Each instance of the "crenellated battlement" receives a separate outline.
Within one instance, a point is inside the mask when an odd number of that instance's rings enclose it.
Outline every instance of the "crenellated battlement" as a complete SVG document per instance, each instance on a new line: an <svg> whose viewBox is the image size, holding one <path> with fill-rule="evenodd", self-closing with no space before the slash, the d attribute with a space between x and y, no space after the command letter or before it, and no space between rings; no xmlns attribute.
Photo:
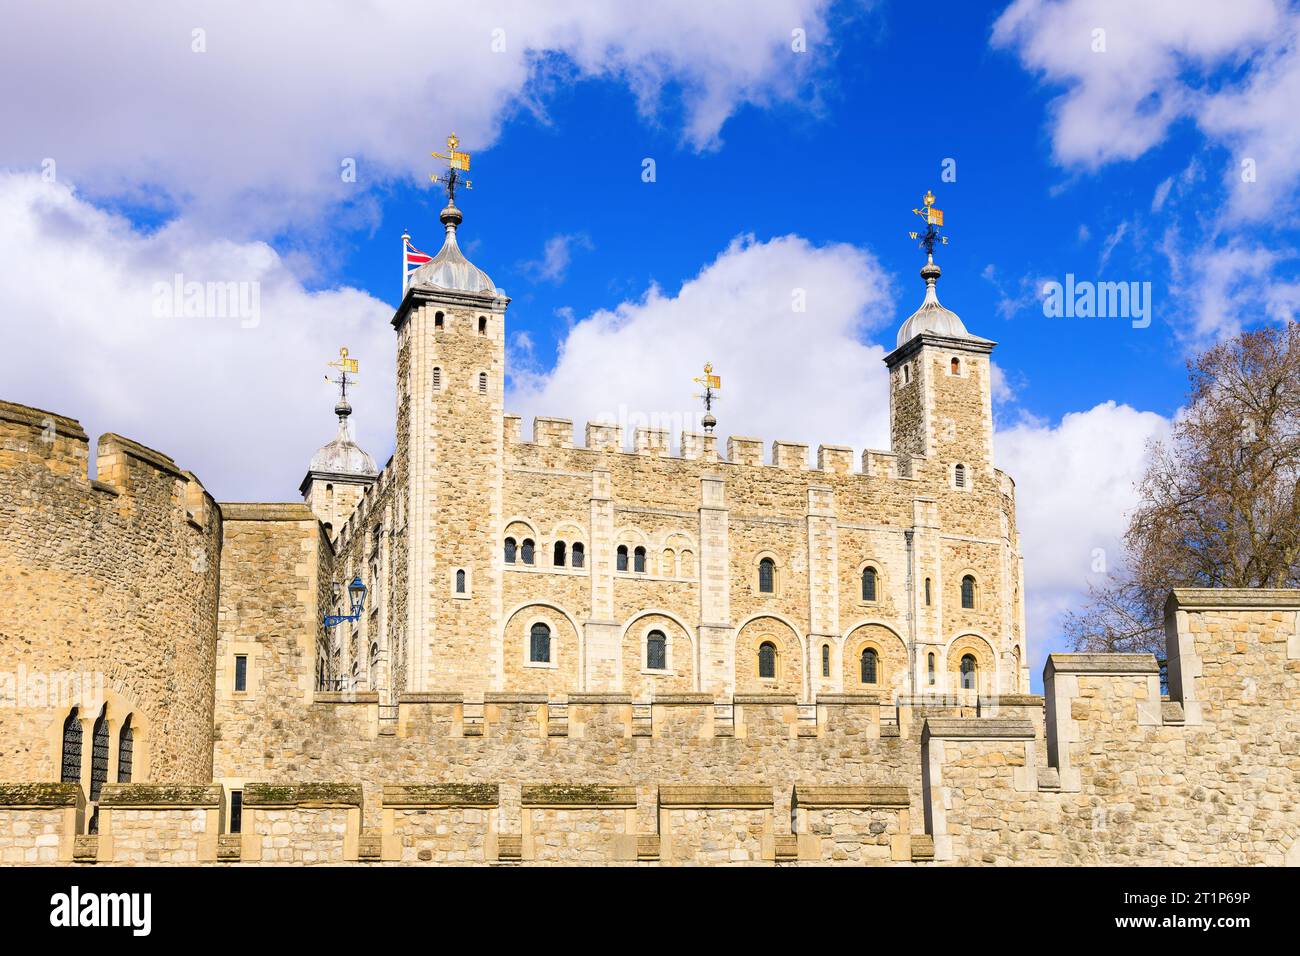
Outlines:
<svg viewBox="0 0 1300 956"><path fill-rule="evenodd" d="M921 478L927 467L927 457L923 455L901 456L891 451L872 449L862 450L856 469L854 450L846 445L817 445L816 463L809 466L809 444L776 439L767 447L762 439L732 435L726 439L725 455L719 455L716 435L697 432L681 432L677 453L672 452L668 428L636 427L629 447L623 426L604 422L585 423L583 444L575 446L573 420L554 417L534 417L532 441L523 441L521 417L514 415L504 415L504 439L507 446L566 449L581 452L606 453L708 462L787 471L821 472L836 475L860 475L866 477L911 480ZM998 471L1004 494L1007 489L1004 472Z"/></svg>
<svg viewBox="0 0 1300 956"><path fill-rule="evenodd" d="M96 478L89 475L89 437L76 419L32 407L0 401L0 469L34 468L60 479L68 479L86 489L106 496L95 500L110 502L115 509L129 509L131 497L139 493L156 494L160 480L176 482L173 491L177 510L195 524L205 525L216 503L192 472L184 471L167 455L117 433L104 433L97 442L95 462Z"/></svg>

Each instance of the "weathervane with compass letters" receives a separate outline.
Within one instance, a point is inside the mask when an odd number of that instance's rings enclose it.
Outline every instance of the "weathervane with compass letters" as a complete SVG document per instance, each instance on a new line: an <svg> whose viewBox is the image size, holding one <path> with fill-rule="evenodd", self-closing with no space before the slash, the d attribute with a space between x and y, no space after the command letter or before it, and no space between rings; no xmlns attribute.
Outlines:
<svg viewBox="0 0 1300 956"><path fill-rule="evenodd" d="M358 360L349 358L349 348L341 347L339 353L339 359L328 363L328 366L339 369L339 378L331 379L329 375L325 375L325 381L339 386L340 390L339 401L336 406L336 412L345 418L350 413L351 409L347 399L347 390L350 385L354 385L358 380L354 377L350 378L349 375L355 376L359 369Z"/></svg>
<svg viewBox="0 0 1300 956"><path fill-rule="evenodd" d="M713 373L712 363L705 363L703 376L694 378L693 381L704 386L704 392L694 396L703 399L706 412L702 420L702 424L706 433L712 433L716 420L711 411L713 402L721 399L716 393L720 388L721 381L719 376Z"/></svg>
<svg viewBox="0 0 1300 956"><path fill-rule="evenodd" d="M431 181L444 185L448 194L449 204L454 205L456 190L458 186L468 189L472 189L471 181L458 175L458 171L468 171L470 167L470 153L457 150L459 139L453 131L447 140L447 153L431 152L434 158L446 160L448 164L448 170L441 175L430 175Z"/></svg>
<svg viewBox="0 0 1300 956"><path fill-rule="evenodd" d="M926 223L924 234L913 230L908 234L912 240L920 239L919 246L927 252L927 256L932 258L935 244L946 245L949 241L948 237L940 235L936 227L943 226L944 222L944 216L943 211L934 207L935 198L932 192L928 190L923 199L923 208L913 208L913 213L921 217Z"/></svg>

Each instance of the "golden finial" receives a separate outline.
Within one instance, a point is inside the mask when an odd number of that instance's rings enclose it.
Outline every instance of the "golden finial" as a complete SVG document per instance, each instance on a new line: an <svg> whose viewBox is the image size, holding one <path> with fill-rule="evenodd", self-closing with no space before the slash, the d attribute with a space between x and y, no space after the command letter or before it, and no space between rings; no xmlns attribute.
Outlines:
<svg viewBox="0 0 1300 956"><path fill-rule="evenodd" d="M447 153L431 152L434 158L446 160L449 168L443 175L431 175L431 181L443 184L447 188L449 205L454 205L456 187L462 186L467 189L472 189L472 183L458 175L458 171L469 171L471 158L469 152L458 151L459 139L454 132L447 139Z"/></svg>

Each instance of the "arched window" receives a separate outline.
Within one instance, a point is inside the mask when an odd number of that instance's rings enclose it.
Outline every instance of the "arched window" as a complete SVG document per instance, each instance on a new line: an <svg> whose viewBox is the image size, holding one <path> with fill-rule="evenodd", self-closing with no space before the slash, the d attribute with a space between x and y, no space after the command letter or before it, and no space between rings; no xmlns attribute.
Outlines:
<svg viewBox="0 0 1300 956"><path fill-rule="evenodd" d="M441 367L434 367L432 371L432 386L434 390L441 390Z"/></svg>
<svg viewBox="0 0 1300 956"><path fill-rule="evenodd" d="M616 568L618 571L625 572L629 569L628 559L629 555L628 548L625 544L617 547L616 558Z"/></svg>
<svg viewBox="0 0 1300 956"><path fill-rule="evenodd" d="M83 735L78 709L74 707L65 720L63 728L61 769L61 783L79 783L81 774L82 739Z"/></svg>
<svg viewBox="0 0 1300 956"><path fill-rule="evenodd" d="M862 569L861 588L862 600L866 602L875 602L877 599L877 586L878 574L875 568L869 566Z"/></svg>
<svg viewBox="0 0 1300 956"><path fill-rule="evenodd" d="M504 559L506 564L515 564L517 555L517 543L515 538L511 537L506 537L504 544Z"/></svg>
<svg viewBox="0 0 1300 956"><path fill-rule="evenodd" d="M667 669L666 660L666 636L662 631L654 630L647 635L647 652L646 663L647 669L654 670L663 670Z"/></svg>
<svg viewBox="0 0 1300 956"><path fill-rule="evenodd" d="M956 488L966 488L966 470L964 464L957 464L954 469L954 483Z"/></svg>
<svg viewBox="0 0 1300 956"><path fill-rule="evenodd" d="M759 647L758 656L759 678L775 679L776 674L776 661L777 653L775 645L771 642L765 641Z"/></svg>
<svg viewBox="0 0 1300 956"><path fill-rule="evenodd" d="M440 311L435 313L435 329L440 330L444 328L444 313Z"/></svg>
<svg viewBox="0 0 1300 956"><path fill-rule="evenodd" d="M865 684L877 684L879 659L877 651L869 647L863 650L861 657L861 682Z"/></svg>
<svg viewBox="0 0 1300 956"><path fill-rule="evenodd" d="M539 622L532 625L530 636L530 662L537 663L550 663L550 629L546 624Z"/></svg>
<svg viewBox="0 0 1300 956"><path fill-rule="evenodd" d="M575 542L572 546L571 553L571 565L575 568L583 568L585 559L585 549L583 544L579 542Z"/></svg>
<svg viewBox="0 0 1300 956"><path fill-rule="evenodd" d="M639 546L635 548L633 555L633 569L635 573L645 573L646 569L646 548Z"/></svg>
<svg viewBox="0 0 1300 956"><path fill-rule="evenodd" d="M924 601L926 606L931 606L931 579L928 577L924 579Z"/></svg>
<svg viewBox="0 0 1300 956"><path fill-rule="evenodd" d="M974 690L976 687L977 665L974 655L966 654L961 658L960 669L961 688L965 690Z"/></svg>
<svg viewBox="0 0 1300 956"><path fill-rule="evenodd" d="M478 320L478 330L480 335L485 335L487 330L487 318L484 316L480 316Z"/></svg>
<svg viewBox="0 0 1300 956"><path fill-rule="evenodd" d="M906 384L910 383L910 365L903 365L903 383Z"/></svg>
<svg viewBox="0 0 1300 956"><path fill-rule="evenodd" d="M683 550L680 554L679 566L681 575L688 578L694 574L694 559L693 552L689 550Z"/></svg>
<svg viewBox="0 0 1300 956"><path fill-rule="evenodd" d="M676 576L676 553L671 549L665 549L662 553L660 571L663 576Z"/></svg>
<svg viewBox="0 0 1300 956"><path fill-rule="evenodd" d="M828 644L824 644L822 648L822 671L823 677L830 677L830 648Z"/></svg>
<svg viewBox="0 0 1300 956"><path fill-rule="evenodd" d="M975 578L971 575L967 575L962 578L961 585L961 604L964 609L974 609L976 598L976 583Z"/></svg>
<svg viewBox="0 0 1300 956"><path fill-rule="evenodd" d="M455 589L457 594L462 594L466 593L466 571L463 569L457 569L455 576Z"/></svg>
<svg viewBox="0 0 1300 956"><path fill-rule="evenodd" d="M109 755L109 734L106 716L107 710L105 705L93 727L90 789L89 800L98 801L103 785L107 780Z"/></svg>
<svg viewBox="0 0 1300 956"><path fill-rule="evenodd" d="M758 568L758 575L759 589L760 593L774 593L775 587L775 562L770 558L764 558L760 560Z"/></svg>
<svg viewBox="0 0 1300 956"><path fill-rule="evenodd" d="M553 564L556 568L565 566L566 560L566 546L564 541L558 541L554 543L553 556Z"/></svg>
<svg viewBox="0 0 1300 956"><path fill-rule="evenodd" d="M486 395L488 390L488 377L486 372L480 372L478 378L478 383L479 393L482 395Z"/></svg>
<svg viewBox="0 0 1300 956"><path fill-rule="evenodd" d="M133 736L132 719L129 714L124 722L119 734L118 762L117 783L130 783L132 775L133 751Z"/></svg>
<svg viewBox="0 0 1300 956"><path fill-rule="evenodd" d="M960 374L960 360L956 357L952 357L950 365L950 370L953 375Z"/></svg>
<svg viewBox="0 0 1300 956"><path fill-rule="evenodd" d="M933 653L929 653L927 657L927 669L928 685L934 685L936 680L935 667L935 656Z"/></svg>
<svg viewBox="0 0 1300 956"><path fill-rule="evenodd" d="M524 539L521 548L521 559L524 564L532 566L535 562L535 547L533 539Z"/></svg>

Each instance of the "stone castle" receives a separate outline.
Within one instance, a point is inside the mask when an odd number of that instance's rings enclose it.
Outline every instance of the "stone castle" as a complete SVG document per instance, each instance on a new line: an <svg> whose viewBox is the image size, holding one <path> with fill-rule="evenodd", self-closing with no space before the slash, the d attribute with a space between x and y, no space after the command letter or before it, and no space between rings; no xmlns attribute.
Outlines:
<svg viewBox="0 0 1300 956"><path fill-rule="evenodd" d="M994 466L989 340L975 336L937 299L938 266L926 261L924 299L888 354L891 450L862 452L797 444L732 437L721 454L711 428L682 434L675 454L666 431L589 423L579 446L569 419L535 418L530 442L504 406L507 297L458 248L462 212L452 202L442 212L444 247L412 276L392 321L397 347L396 450L382 470L350 437L346 389L337 407L339 435L314 455L295 503L218 503L168 456L113 433L100 437L89 480L89 438L73 418L0 402L0 782L0 863L992 863L1299 863L1300 591L1178 591L1169 597L1167 688L1151 655L1050 655L1043 697L1030 693L1013 481Z"/></svg>

